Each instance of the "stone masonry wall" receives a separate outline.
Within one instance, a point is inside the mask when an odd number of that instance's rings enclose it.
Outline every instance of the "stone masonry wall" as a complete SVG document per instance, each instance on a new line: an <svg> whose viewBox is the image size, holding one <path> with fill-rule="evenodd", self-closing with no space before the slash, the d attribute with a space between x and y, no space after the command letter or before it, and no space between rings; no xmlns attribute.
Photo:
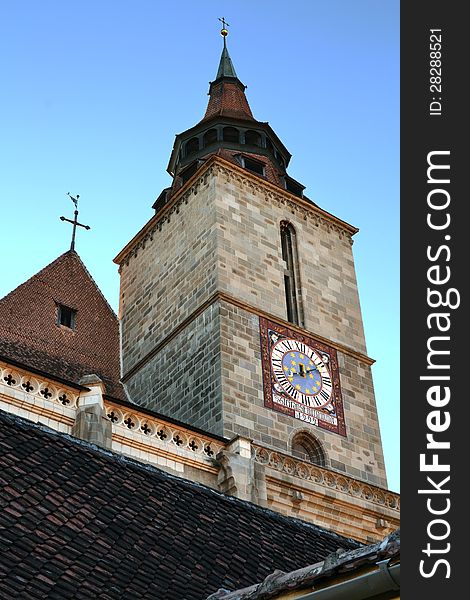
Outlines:
<svg viewBox="0 0 470 600"><path fill-rule="evenodd" d="M238 434L253 440L261 445L289 453L291 440L299 431L307 431L320 440L327 455L327 467L382 487L386 486L384 462L371 375L369 366L346 354L338 351L338 359L347 433L346 437L329 432L264 406L259 321L257 315L222 301L221 312L222 379L224 435L229 438Z"/></svg>
<svg viewBox="0 0 470 600"><path fill-rule="evenodd" d="M173 338L127 382L127 389L133 401L140 405L211 433L222 435L222 413L220 369L220 337L219 308L217 304L212 304L177 335Z"/></svg>
<svg viewBox="0 0 470 600"><path fill-rule="evenodd" d="M302 295L306 329L330 340L341 343L359 352L366 353L366 348L351 245L349 236L343 235L310 211L300 209L264 187L262 183L257 185L228 168L219 168L216 185L218 275L218 289L282 319L287 319L283 279L284 263L282 259L280 237L280 222L286 220L290 221L296 230Z"/></svg>
<svg viewBox="0 0 470 600"><path fill-rule="evenodd" d="M328 466L380 486L386 485L384 467L370 367L360 359L338 351L347 433L346 438L320 429L264 407L262 380L259 325L256 309L285 320L286 315L280 235L280 221L289 220L296 229L301 288L306 330L363 354L366 349L349 234L314 211L302 207L255 179L225 165L214 163L184 195L176 210L121 267L121 300L123 367L124 374L147 355L147 360L126 382L131 399L139 404L211 432L229 437L240 434L273 448L289 453L292 436L299 430L310 430L323 444L328 457ZM217 301L180 331L177 327L217 291L228 294L247 305L246 309L236 307L228 301Z"/></svg>
<svg viewBox="0 0 470 600"><path fill-rule="evenodd" d="M198 307L216 291L215 213L212 201L214 195L215 179L203 176L186 194L175 213L154 231L143 247L139 247L136 254L131 255L128 262L121 263L120 310L122 341L122 369L124 375Z"/></svg>

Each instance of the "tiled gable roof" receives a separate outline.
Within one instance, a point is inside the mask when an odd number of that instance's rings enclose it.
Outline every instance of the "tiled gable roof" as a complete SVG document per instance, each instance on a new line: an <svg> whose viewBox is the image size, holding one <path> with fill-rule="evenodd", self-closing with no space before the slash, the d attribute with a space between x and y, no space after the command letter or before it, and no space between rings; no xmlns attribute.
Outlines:
<svg viewBox="0 0 470 600"><path fill-rule="evenodd" d="M0 411L0 529L0 596L1 600L42 598L59 599L103 599L202 600L220 588L235 590L258 582L277 569L289 571L320 561L340 547L346 550L359 546L356 542L310 524L278 514L114 454Z"/></svg>
<svg viewBox="0 0 470 600"><path fill-rule="evenodd" d="M75 251L67 251L24 283L0 300L0 357L43 372L76 384L82 376L93 373L99 376L105 384L107 394L125 400L124 392L119 381L120 372L119 349L119 328L117 318ZM60 304L76 311L76 325L73 330L57 324L57 311Z"/></svg>

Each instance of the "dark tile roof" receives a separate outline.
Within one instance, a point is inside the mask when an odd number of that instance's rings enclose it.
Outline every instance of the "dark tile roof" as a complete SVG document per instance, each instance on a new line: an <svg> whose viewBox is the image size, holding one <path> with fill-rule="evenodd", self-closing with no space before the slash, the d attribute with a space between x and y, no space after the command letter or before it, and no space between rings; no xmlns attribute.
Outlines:
<svg viewBox="0 0 470 600"><path fill-rule="evenodd" d="M347 584L352 577L363 575L364 571L371 574L373 567L385 562L389 564L398 565L400 558L400 530L398 529L379 542L348 551L332 553L324 560L315 564L288 573L280 571L272 573L262 582L246 588L228 592L221 589L206 600L268 600L272 598L279 598L280 594L302 588L315 589L319 584L323 589L328 581L336 583L346 576L343 583ZM384 592L397 591L399 587L399 569L394 571L394 575L384 567L372 575L378 574L384 585ZM345 598L347 593L352 597L351 590L345 592L346 585L341 592L337 591L338 597ZM363 590L367 589L372 594L372 577L369 583L370 589L365 584ZM379 591L376 586L374 597L378 597Z"/></svg>
<svg viewBox="0 0 470 600"><path fill-rule="evenodd" d="M340 547L346 550L358 547L357 543L311 524L289 518L182 479L16 417L0 412L0 545L0 596L1 600L42 598L55 599L202 600L220 588L235 590L258 582L277 569L289 571L320 561Z"/></svg>
<svg viewBox="0 0 470 600"><path fill-rule="evenodd" d="M120 373L119 350L119 328L116 316L75 251L67 251L0 301L0 357L76 384L83 375L96 374L105 382L106 394L125 400L123 388L119 381ZM76 326L73 330L57 324L57 305L63 305L76 311Z"/></svg>

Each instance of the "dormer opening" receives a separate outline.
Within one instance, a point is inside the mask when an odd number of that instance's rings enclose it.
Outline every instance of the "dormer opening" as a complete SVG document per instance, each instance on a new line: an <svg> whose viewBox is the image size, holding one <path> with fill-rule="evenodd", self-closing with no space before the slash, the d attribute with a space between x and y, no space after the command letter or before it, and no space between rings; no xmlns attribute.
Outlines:
<svg viewBox="0 0 470 600"><path fill-rule="evenodd" d="M68 328L74 331L75 327L76 315L76 311L73 309L64 305L59 304L57 307L57 324Z"/></svg>
<svg viewBox="0 0 470 600"><path fill-rule="evenodd" d="M179 177L181 178L181 183L184 185L196 172L201 161L195 160L195 161L191 163L183 170L179 173Z"/></svg>
<svg viewBox="0 0 470 600"><path fill-rule="evenodd" d="M301 198L303 197L303 190L306 188L299 183L293 179L287 176L286 176L284 180L285 182L285 186L286 190L295 195Z"/></svg>
<svg viewBox="0 0 470 600"><path fill-rule="evenodd" d="M265 174L265 166L262 162L242 155L241 160L243 167L250 171L259 175L264 176Z"/></svg>

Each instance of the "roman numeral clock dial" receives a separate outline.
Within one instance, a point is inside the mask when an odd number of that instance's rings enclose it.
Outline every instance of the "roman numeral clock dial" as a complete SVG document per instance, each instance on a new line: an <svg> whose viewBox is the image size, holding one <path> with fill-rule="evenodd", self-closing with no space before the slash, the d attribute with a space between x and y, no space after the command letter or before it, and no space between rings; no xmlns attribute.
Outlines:
<svg viewBox="0 0 470 600"><path fill-rule="evenodd" d="M346 436L336 351L332 348L282 326L260 319L265 405L273 409L290 415L300 420L342 435Z"/></svg>

